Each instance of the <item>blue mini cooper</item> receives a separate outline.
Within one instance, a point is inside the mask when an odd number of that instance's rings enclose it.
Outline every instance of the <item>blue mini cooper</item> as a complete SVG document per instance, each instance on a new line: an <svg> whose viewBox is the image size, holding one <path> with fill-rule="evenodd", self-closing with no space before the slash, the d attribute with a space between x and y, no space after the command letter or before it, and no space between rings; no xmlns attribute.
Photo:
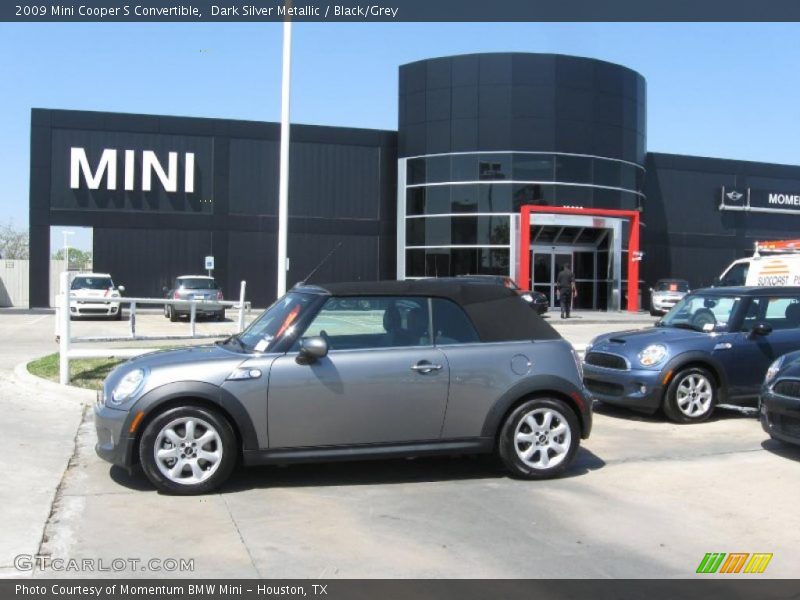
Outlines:
<svg viewBox="0 0 800 600"><path fill-rule="evenodd" d="M607 334L596 337L587 348L585 356L585 385L599 401L652 413L662 407L668 419L682 423L699 422L707 419L719 404L755 406L768 366L782 355L800 348L800 287L727 287L698 290L686 296L651 328Z"/></svg>

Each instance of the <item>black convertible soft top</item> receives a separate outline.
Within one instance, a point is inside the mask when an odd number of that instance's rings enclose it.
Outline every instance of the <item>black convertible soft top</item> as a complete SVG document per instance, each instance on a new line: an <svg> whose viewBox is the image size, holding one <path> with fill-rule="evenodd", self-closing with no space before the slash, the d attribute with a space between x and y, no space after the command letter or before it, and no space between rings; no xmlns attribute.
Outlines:
<svg viewBox="0 0 800 600"><path fill-rule="evenodd" d="M418 280L362 282L319 284L295 287L293 291L324 293L339 297L358 296L415 296L436 297L449 299L462 306L474 324L481 341L490 342L561 339L559 333L546 322L514 291L499 285L489 285L465 282L441 281L434 279Z"/></svg>

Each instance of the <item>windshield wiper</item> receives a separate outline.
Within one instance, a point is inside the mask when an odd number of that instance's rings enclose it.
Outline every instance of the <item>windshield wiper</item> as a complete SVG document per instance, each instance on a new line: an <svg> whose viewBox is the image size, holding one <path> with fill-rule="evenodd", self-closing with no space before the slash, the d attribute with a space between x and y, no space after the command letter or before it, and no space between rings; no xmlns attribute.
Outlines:
<svg viewBox="0 0 800 600"><path fill-rule="evenodd" d="M223 345L227 345L231 342L235 342L243 351L247 351L247 347L240 339L238 334L232 334L227 338L217 343Z"/></svg>
<svg viewBox="0 0 800 600"><path fill-rule="evenodd" d="M673 323L668 326L676 328L688 329L694 331L699 331L697 328L688 323Z"/></svg>

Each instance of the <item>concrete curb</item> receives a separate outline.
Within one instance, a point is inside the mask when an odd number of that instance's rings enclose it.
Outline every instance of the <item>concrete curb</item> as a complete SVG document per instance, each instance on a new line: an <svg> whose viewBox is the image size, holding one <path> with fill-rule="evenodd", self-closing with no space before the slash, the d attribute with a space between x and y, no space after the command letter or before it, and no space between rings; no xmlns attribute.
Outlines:
<svg viewBox="0 0 800 600"><path fill-rule="evenodd" d="M32 386L44 393L56 396L60 399L64 399L81 404L90 405L94 402L96 395L93 391L71 386L64 386L33 375L27 371L27 366L30 361L17 364L14 368L14 376L20 383L28 386Z"/></svg>

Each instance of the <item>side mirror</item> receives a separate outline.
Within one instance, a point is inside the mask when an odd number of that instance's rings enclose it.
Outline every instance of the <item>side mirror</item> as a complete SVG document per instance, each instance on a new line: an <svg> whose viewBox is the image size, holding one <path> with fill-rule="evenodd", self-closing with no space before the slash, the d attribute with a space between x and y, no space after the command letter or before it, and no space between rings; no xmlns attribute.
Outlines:
<svg viewBox="0 0 800 600"><path fill-rule="evenodd" d="M764 321L759 321L761 322L756 323L751 332L752 336L765 336L770 334L773 330L772 326L768 323Z"/></svg>
<svg viewBox="0 0 800 600"><path fill-rule="evenodd" d="M326 339L320 336L305 337L300 339L300 349L298 357L298 362L308 364L325 357L328 353L328 345Z"/></svg>
<svg viewBox="0 0 800 600"><path fill-rule="evenodd" d="M124 293L126 289L125 286L121 285L119 286L117 286L117 290L121 293Z"/></svg>

